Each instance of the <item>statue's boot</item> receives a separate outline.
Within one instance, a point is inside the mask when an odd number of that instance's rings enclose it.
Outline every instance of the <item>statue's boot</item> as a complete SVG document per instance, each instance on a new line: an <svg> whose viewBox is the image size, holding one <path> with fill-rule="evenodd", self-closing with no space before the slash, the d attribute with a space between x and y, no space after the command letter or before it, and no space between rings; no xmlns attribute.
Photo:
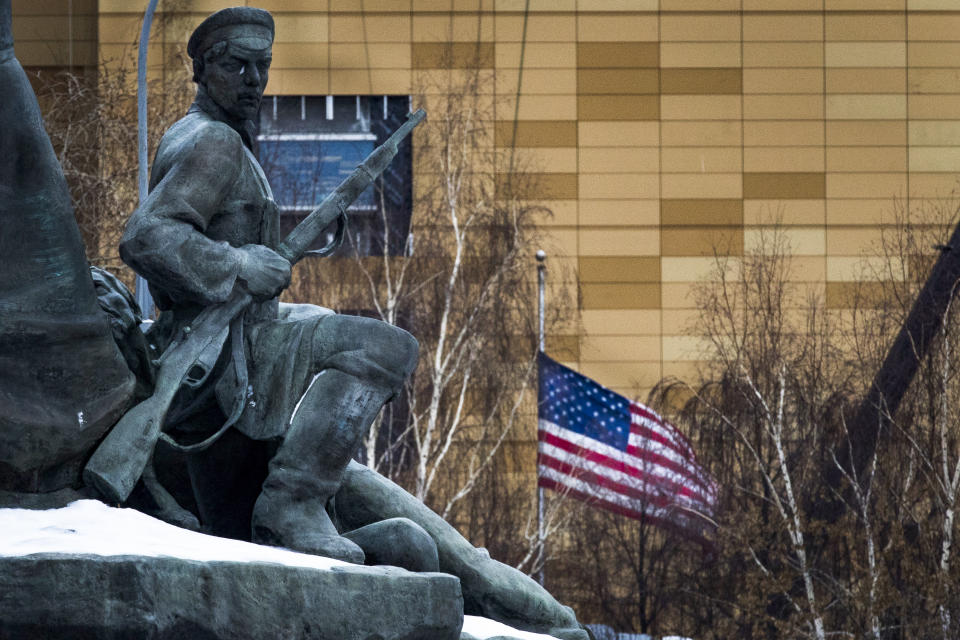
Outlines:
<svg viewBox="0 0 960 640"><path fill-rule="evenodd" d="M0 0L0 153L0 395L0 489L31 492L47 492L80 484L80 469L93 447L121 414L131 399L135 381L113 340L107 317L100 309L62 170L43 126L37 99L13 51L11 0Z"/></svg>
<svg viewBox="0 0 960 640"><path fill-rule="evenodd" d="M318 375L304 396L281 446L269 465L269 474L255 505L252 520L252 541L362 564L365 556L357 544L339 535L326 510L327 503L340 487L344 470L358 448L361 438L393 390L386 385L368 381L336 369L326 369Z"/></svg>

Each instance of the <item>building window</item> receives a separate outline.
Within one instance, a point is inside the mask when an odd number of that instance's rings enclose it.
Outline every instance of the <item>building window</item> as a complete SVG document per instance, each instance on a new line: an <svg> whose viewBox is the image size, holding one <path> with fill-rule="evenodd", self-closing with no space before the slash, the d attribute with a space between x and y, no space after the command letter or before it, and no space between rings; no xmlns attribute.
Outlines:
<svg viewBox="0 0 960 640"><path fill-rule="evenodd" d="M410 105L408 96L267 96L262 104L257 137L257 154L270 183L281 212L281 238L286 235L406 119ZM398 155L380 178L357 199L349 209L349 236L337 255L401 255L409 233L411 210L411 154L409 138L400 147ZM332 238L332 229L328 236L317 241L311 249L319 249Z"/></svg>

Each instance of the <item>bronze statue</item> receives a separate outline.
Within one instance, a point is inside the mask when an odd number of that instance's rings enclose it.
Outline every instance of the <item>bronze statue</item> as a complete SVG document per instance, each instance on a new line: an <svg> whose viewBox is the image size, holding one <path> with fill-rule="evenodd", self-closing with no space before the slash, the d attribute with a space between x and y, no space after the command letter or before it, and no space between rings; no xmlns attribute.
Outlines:
<svg viewBox="0 0 960 640"><path fill-rule="evenodd" d="M164 428L185 452L190 488L204 526L215 533L358 562L394 564L416 571L444 571L460 577L466 612L569 640L588 638L574 616L531 579L469 544L455 529L398 486L351 459L366 428L416 365L417 343L409 333L380 321L337 314L317 306L279 304L275 296L289 283L290 266L278 237L277 210L270 188L251 149L249 120L256 114L267 82L274 27L268 12L244 7L222 10L205 19L191 37L188 50L194 62L197 97L187 114L166 132L153 163L150 195L130 218L121 246L121 257L148 280L161 313L147 337L161 354L187 336L198 317L239 295L254 301L236 318L206 361L210 368L177 389ZM19 340L45 358L44 344L52 344L52 356L64 355L63 340L89 325L90 354L66 362L90 388L90 415L97 415L96 429L62 455L50 447L32 458L12 449L0 449L0 490L47 491L78 485L80 467L102 435L132 401L134 362L124 360L111 341L105 314L99 313L60 169L46 139L33 94L11 52L9 0L0 0L0 81L8 90L0 111L8 126L1 129L0 189L10 194L1 204L4 271L0 271L0 335L15 338L0 344L0 357L27 358L25 349L10 350ZM53 443L67 440L68 428L0 422L0 442L47 438ZM18 295L24 284L63 293L47 311L33 294ZM38 395L55 393L56 381L36 388L21 404L24 414L44 402ZM46 230L61 224L67 236L33 240L37 226ZM17 370L21 387L37 380L29 364ZM56 481L37 483L48 467L59 469ZM0 372L0 394L19 388ZM16 239L7 232L14 223L25 227ZM167 470L158 456L158 475Z"/></svg>
<svg viewBox="0 0 960 640"><path fill-rule="evenodd" d="M161 312L150 336L161 353L209 306L226 302L237 287L255 300L231 325L231 335L205 384L180 390L166 422L180 439L204 438L234 415L234 428L254 443L270 443L277 447L252 513L252 540L354 562L364 561L359 546L338 535L324 507L339 487L343 470L383 403L396 393L416 363L417 342L404 330L372 319L334 314L318 307L279 305L275 296L290 283L290 263L278 253L278 211L265 176L250 148L250 119L257 115L269 71L274 22L266 11L243 7L218 11L196 28L187 48L193 60L198 96L186 115L164 134L151 170L151 194L131 217L120 246L121 257L148 281ZM224 502L232 487L219 478L223 466L202 464L211 457L191 456L191 475L199 479L198 503L202 519Z"/></svg>
<svg viewBox="0 0 960 640"><path fill-rule="evenodd" d="M242 7L219 11L203 21L190 38L187 51L193 59L197 96L186 116L172 126L163 137L151 169L151 194L130 218L120 246L121 258L147 279L161 313L153 329L154 344L162 351L208 306L225 302L238 287L256 300L231 327L231 336L206 384L181 390L167 423L185 436L201 434L227 420L235 403L245 403L233 428L254 442L276 441L277 449L252 513L252 541L362 563L364 555L357 545L339 535L326 513L326 504L340 486L343 471L384 402L397 393L416 363L417 345L413 337L402 329L376 320L336 314L317 307L279 305L276 297L290 282L290 263L278 253L278 211L262 169L251 151L250 120L257 115L268 75L274 26L269 12ZM204 468L199 457L191 457L192 475L216 478L220 469ZM202 513L227 498L223 495L200 495L199 504ZM245 361L248 381L238 384L241 360ZM221 485L215 480L201 486Z"/></svg>
<svg viewBox="0 0 960 640"><path fill-rule="evenodd" d="M134 380L112 338L108 319L100 310L63 173L43 126L37 101L28 80L14 54L9 0L0 4L0 84L3 88L0 110L0 330L0 490L40 493L55 491L74 483L90 450L128 406L134 392Z"/></svg>

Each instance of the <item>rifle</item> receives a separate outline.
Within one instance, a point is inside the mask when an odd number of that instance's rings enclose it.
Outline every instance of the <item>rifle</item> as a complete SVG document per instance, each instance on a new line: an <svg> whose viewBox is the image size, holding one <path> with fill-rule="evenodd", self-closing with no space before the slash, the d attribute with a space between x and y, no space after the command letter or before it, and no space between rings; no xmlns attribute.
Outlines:
<svg viewBox="0 0 960 640"><path fill-rule="evenodd" d="M228 301L206 308L177 337L162 356L153 395L129 410L112 429L94 452L83 471L84 482L113 502L122 502L128 497L150 461L170 406L181 385L199 386L208 378L229 333L231 323L252 303L251 294L236 288ZM275 251L293 264L299 261L323 230L336 219L339 223L338 236L342 233L347 208L386 168L398 152L398 145L425 117L425 112L419 108L382 145L377 148L280 243ZM325 251L335 248L335 240Z"/></svg>

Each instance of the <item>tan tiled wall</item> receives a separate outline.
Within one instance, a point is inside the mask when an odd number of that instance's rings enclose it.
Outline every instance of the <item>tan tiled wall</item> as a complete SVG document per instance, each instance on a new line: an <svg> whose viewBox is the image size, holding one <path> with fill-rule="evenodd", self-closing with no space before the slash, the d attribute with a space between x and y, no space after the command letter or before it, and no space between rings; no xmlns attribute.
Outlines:
<svg viewBox="0 0 960 640"><path fill-rule="evenodd" d="M13 0L15 45L18 58L24 67L45 68L88 67L94 65L97 59L97 0L73 0L69 3L65 0Z"/></svg>
<svg viewBox="0 0 960 640"><path fill-rule="evenodd" d="M496 104L495 145L506 150L514 143L535 168L539 195L555 210L545 222L553 278L567 265L572 276L552 286L579 287L584 336L552 335L550 348L581 371L628 395L644 394L662 375L690 376L700 344L683 332L697 312L690 297L691 286L711 271L716 253L735 259L758 246L761 228L780 219L797 259L796 277L820 287L830 308L844 308L861 273L860 256L879 236L880 223L891 221L894 197L915 205L953 191L960 166L960 5L954 0L530 0L524 38L524 0L259 0L277 19L277 39L269 93L282 94L415 93L417 82L445 65L477 64L494 72L489 92ZM77 41L98 40L100 57L117 55L138 37L139 17L127 0L74 0ZM53 0L16 0L18 38L28 65L62 64L63 16ZM153 35L156 42L179 47L202 14L232 3L215 0L180 0L188 15Z"/></svg>

